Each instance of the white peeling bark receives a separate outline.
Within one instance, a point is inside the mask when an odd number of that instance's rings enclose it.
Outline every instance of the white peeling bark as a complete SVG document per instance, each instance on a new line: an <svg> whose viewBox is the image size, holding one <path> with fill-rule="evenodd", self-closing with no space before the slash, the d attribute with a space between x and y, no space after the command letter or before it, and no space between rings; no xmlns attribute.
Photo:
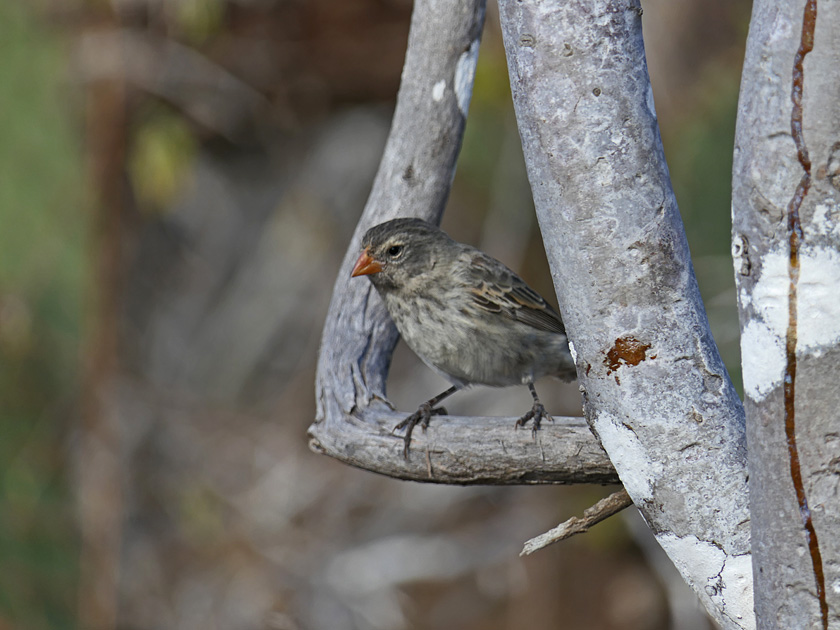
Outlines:
<svg viewBox="0 0 840 630"><path fill-rule="evenodd" d="M742 365L745 386L757 619L760 628L840 628L840 537L837 530L840 505L840 206L840 4L813 0L784 3L755 0L740 94L733 173L733 249L741 324Z"/></svg>
<svg viewBox="0 0 840 630"><path fill-rule="evenodd" d="M691 264L689 252L662 149L645 60L639 2L607 0L500 0L501 19L516 112L533 194L561 310L574 346L587 417L628 491L668 555L720 625L725 628L754 628L745 442L743 410L712 339Z"/></svg>
<svg viewBox="0 0 840 630"><path fill-rule="evenodd" d="M317 418L309 431L313 449L359 467L400 478L447 483L553 483L576 482L616 483L616 473L602 449L580 418L557 418L555 424L547 423L535 442L529 431L514 431L515 418L462 418L436 417L427 432L415 431L410 460L402 458L402 437L390 434L393 427L413 411L393 412L385 396L385 380L398 334L370 282L349 279L352 265L359 252L361 237L368 228L390 218L414 215L438 223L449 193L469 104L484 17L484 0L461 2L418 0L414 9L405 64L392 127L372 191L338 274L322 339L316 384Z"/></svg>

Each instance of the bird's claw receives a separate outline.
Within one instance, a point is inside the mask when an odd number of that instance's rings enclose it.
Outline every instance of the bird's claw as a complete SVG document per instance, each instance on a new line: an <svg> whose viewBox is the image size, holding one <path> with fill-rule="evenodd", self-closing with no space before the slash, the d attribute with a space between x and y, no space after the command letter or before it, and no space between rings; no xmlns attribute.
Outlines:
<svg viewBox="0 0 840 630"><path fill-rule="evenodd" d="M405 459L409 458L408 456L412 433L415 426L420 425L424 432L429 425L430 421L432 415L447 415L446 409L442 407L432 408L429 403L423 403L418 410L395 426L391 433L405 429L403 454Z"/></svg>
<svg viewBox="0 0 840 630"><path fill-rule="evenodd" d="M527 425L527 423L533 419L532 432L535 436L540 429L542 420L544 419L553 422L552 416L547 413L543 405L539 402L535 402L531 410L518 419L515 424L515 428L523 427Z"/></svg>

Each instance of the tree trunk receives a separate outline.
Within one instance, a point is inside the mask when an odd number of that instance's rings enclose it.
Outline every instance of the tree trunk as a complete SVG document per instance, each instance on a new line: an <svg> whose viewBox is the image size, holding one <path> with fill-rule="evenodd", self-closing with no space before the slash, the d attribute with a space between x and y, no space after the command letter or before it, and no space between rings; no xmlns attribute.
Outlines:
<svg viewBox="0 0 840 630"><path fill-rule="evenodd" d="M748 503L743 410L710 334L664 157L645 61L639 4L608 0L560 2L501 0L500 9L514 102L531 186L560 306L576 357L587 419L613 462L624 485L669 556L712 615L725 629L753 627Z"/></svg>
<svg viewBox="0 0 840 630"><path fill-rule="evenodd" d="M840 541L836 531L840 502L838 466L840 388L836 385L840 366L840 147L837 136L840 129L840 7L835 3L821 3L811 0L783 4L759 0L754 4L742 81L733 171L733 249L741 324L742 357L746 402L756 607L759 628L826 628L840 624Z"/></svg>

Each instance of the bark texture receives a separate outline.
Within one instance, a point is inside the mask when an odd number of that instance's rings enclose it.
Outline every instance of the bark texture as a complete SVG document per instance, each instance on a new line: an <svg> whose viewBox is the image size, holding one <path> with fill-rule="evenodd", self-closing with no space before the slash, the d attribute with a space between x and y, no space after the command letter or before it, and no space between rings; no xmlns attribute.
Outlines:
<svg viewBox="0 0 840 630"><path fill-rule="evenodd" d="M837 535L837 515L840 511L840 440L838 372L840 368L840 67L840 5L813 0L779 3L757 0L754 5L741 87L733 171L733 251L741 324L742 363L745 388L757 619L760 628L840 628L840 539Z"/></svg>
<svg viewBox="0 0 840 630"><path fill-rule="evenodd" d="M416 431L410 460L402 459L402 438L391 435L391 428L412 411L393 414L385 394L385 382L397 332L372 286L366 282L350 282L350 271L359 251L361 237L368 228L392 217L415 216L438 223L447 199L464 128L484 18L484 2L452 3L422 0L415 4L404 70L391 132L370 196L338 275L323 335L316 387L317 417L310 429L313 449L363 468L402 478L450 483L616 482L615 473L603 450L579 418L560 419L534 440L528 431L514 432L514 419L474 419L436 418L425 435Z"/></svg>
<svg viewBox="0 0 840 630"><path fill-rule="evenodd" d="M749 518L743 410L713 341L698 290L682 225L664 157L644 56L639 2L501 0L500 10L515 108L534 198L561 310L573 344L588 420L612 460L624 485L669 556L718 623L725 628L753 628Z"/></svg>

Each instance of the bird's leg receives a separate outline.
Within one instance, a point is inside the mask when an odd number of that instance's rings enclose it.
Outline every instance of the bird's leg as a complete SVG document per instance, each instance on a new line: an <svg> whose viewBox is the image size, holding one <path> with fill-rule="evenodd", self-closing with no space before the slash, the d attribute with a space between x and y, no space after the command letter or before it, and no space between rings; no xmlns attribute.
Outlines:
<svg viewBox="0 0 840 630"><path fill-rule="evenodd" d="M525 426L532 418L534 421L532 431L535 435L540 428L541 422L543 418L553 422L553 419L546 411L539 399L533 383L528 382L527 385L534 401L532 409L516 421L515 427Z"/></svg>
<svg viewBox="0 0 840 630"><path fill-rule="evenodd" d="M432 415L446 415L446 410L441 407L435 407L443 400L460 389L456 386L454 386L420 405L417 411L394 427L393 431L397 431L402 429L406 429L403 453L405 458L408 459L408 455L412 432L414 427L419 423L424 431L428 426Z"/></svg>

